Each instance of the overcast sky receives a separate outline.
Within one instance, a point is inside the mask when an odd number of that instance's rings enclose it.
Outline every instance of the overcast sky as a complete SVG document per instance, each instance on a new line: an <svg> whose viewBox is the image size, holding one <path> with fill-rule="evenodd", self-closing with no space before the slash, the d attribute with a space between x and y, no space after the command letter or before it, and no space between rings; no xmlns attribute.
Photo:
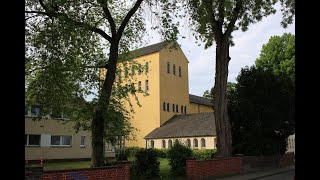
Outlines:
<svg viewBox="0 0 320 180"><path fill-rule="evenodd" d="M255 24L250 25L247 31L243 32L239 30L232 33L234 40L235 46L230 48L230 54L231 60L229 64L229 69L228 82L236 82L236 78L242 68L246 66L246 65L251 66L259 56L263 44L267 43L270 37L276 35L280 36L285 32L295 34L295 27L294 23L285 29L280 26L282 18L281 10L277 9L277 13L262 19L262 21ZM182 47L184 53L189 61L189 93L195 95L202 96L204 91L209 89L214 85L215 65L215 44L206 50L204 48L204 43L200 46L197 45L194 38L187 28L180 30L186 37L185 39L179 38L178 42ZM161 42L160 36L155 32L149 32L150 36L146 37L145 39L148 45Z"/></svg>

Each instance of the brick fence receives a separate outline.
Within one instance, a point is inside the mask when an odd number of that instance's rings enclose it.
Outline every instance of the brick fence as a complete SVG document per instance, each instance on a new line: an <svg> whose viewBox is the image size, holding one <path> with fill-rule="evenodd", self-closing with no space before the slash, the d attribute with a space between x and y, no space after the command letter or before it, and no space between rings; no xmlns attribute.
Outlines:
<svg viewBox="0 0 320 180"><path fill-rule="evenodd" d="M57 170L43 171L43 167L25 167L25 174L26 178L24 179L37 180L69 180L73 179L90 180L130 180L130 162L128 161L121 161L123 162L119 162L114 166L101 167L89 168L74 169L64 170Z"/></svg>
<svg viewBox="0 0 320 180"><path fill-rule="evenodd" d="M198 160L191 158L186 160L186 174L189 179L202 179L210 177L217 177L234 174L237 174L250 171L255 169L273 167L281 167L285 166L294 165L294 153L288 153L283 155L277 156L243 156L239 155L235 157L227 158L216 158L212 160Z"/></svg>

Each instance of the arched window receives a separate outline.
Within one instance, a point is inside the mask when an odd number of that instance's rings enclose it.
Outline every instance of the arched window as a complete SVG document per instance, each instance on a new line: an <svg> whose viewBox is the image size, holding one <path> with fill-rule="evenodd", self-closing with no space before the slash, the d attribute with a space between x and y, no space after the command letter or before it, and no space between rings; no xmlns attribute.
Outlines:
<svg viewBox="0 0 320 180"><path fill-rule="evenodd" d="M170 73L170 64L171 63L167 62L167 73L171 74Z"/></svg>
<svg viewBox="0 0 320 180"><path fill-rule="evenodd" d="M187 147L191 147L191 143L190 139L187 139L186 143L187 145Z"/></svg>
<svg viewBox="0 0 320 180"><path fill-rule="evenodd" d="M175 144L178 144L179 142L179 140L177 139L175 139Z"/></svg>
<svg viewBox="0 0 320 180"><path fill-rule="evenodd" d="M148 73L149 69L149 63L147 61L145 64L145 72Z"/></svg>
<svg viewBox="0 0 320 180"><path fill-rule="evenodd" d="M179 77L181 77L181 66L179 66Z"/></svg>
<svg viewBox="0 0 320 180"><path fill-rule="evenodd" d="M136 67L132 66L132 75L135 75L135 68Z"/></svg>
<svg viewBox="0 0 320 180"><path fill-rule="evenodd" d="M201 141L201 147L204 148L206 147L206 143L204 138L202 138Z"/></svg>
<svg viewBox="0 0 320 180"><path fill-rule="evenodd" d="M128 67L125 67L125 76L127 79L128 75Z"/></svg>
<svg viewBox="0 0 320 180"><path fill-rule="evenodd" d="M178 105L176 105L176 111L178 114Z"/></svg>
<svg viewBox="0 0 320 180"><path fill-rule="evenodd" d="M166 148L166 141L164 140L162 140L162 148Z"/></svg>
<svg viewBox="0 0 320 180"><path fill-rule="evenodd" d="M181 113L183 113L183 106L181 106Z"/></svg>
<svg viewBox="0 0 320 180"><path fill-rule="evenodd" d="M150 143L151 144L151 148L154 148L154 141L152 139Z"/></svg>
<svg viewBox="0 0 320 180"><path fill-rule="evenodd" d="M172 140L169 140L168 143L168 148L171 148L172 146Z"/></svg>
<svg viewBox="0 0 320 180"><path fill-rule="evenodd" d="M176 75L176 67L174 63L173 66L173 74Z"/></svg>
<svg viewBox="0 0 320 180"><path fill-rule="evenodd" d="M141 92L142 90L141 85L141 81L139 81L138 84L138 91Z"/></svg>
<svg viewBox="0 0 320 180"><path fill-rule="evenodd" d="M172 111L175 112L175 104L172 104Z"/></svg>
<svg viewBox="0 0 320 180"><path fill-rule="evenodd" d="M166 103L164 101L163 106L163 111L166 111Z"/></svg>
<svg viewBox="0 0 320 180"><path fill-rule="evenodd" d="M167 111L170 112L170 107L168 106L170 106L168 102L167 105Z"/></svg>
<svg viewBox="0 0 320 180"><path fill-rule="evenodd" d="M198 140L195 138L193 141L194 148L198 148Z"/></svg>
<svg viewBox="0 0 320 180"><path fill-rule="evenodd" d="M214 147L216 150L217 146L217 140L218 139L214 138Z"/></svg>
<svg viewBox="0 0 320 180"><path fill-rule="evenodd" d="M184 112L186 115L186 105L184 108Z"/></svg>
<svg viewBox="0 0 320 180"><path fill-rule="evenodd" d="M148 93L149 89L149 84L147 79L145 82L145 92Z"/></svg>

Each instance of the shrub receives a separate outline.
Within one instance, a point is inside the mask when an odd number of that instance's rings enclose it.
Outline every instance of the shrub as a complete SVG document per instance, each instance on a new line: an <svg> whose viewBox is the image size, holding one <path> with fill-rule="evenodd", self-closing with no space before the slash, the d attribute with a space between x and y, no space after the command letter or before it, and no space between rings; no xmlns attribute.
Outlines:
<svg viewBox="0 0 320 180"><path fill-rule="evenodd" d="M134 157L136 153L137 152L142 149L143 149L145 148L137 147L127 147L125 150L125 151L127 155L127 156L132 157Z"/></svg>
<svg viewBox="0 0 320 180"><path fill-rule="evenodd" d="M201 150L196 149L192 150L193 156L194 157L198 160L206 160L213 159L216 153L216 150L214 149L205 149Z"/></svg>
<svg viewBox="0 0 320 180"><path fill-rule="evenodd" d="M158 154L156 150L152 149L142 149L138 151L135 154L136 159L134 165L135 163L135 171L138 176L144 176L145 178L158 177L159 175L160 168L159 167L160 163L158 160Z"/></svg>
<svg viewBox="0 0 320 180"><path fill-rule="evenodd" d="M124 152L125 153L121 153L117 155L117 160L119 161L124 160L128 161L128 155Z"/></svg>
<svg viewBox="0 0 320 180"><path fill-rule="evenodd" d="M155 149L156 152L157 150L158 157L163 158L168 158L168 149Z"/></svg>
<svg viewBox="0 0 320 180"><path fill-rule="evenodd" d="M179 142L178 142L174 144L174 145L168 152L169 163L171 166L171 174L175 176L180 176L180 175L184 176L186 172L186 159L192 157L192 150L189 148L183 145Z"/></svg>

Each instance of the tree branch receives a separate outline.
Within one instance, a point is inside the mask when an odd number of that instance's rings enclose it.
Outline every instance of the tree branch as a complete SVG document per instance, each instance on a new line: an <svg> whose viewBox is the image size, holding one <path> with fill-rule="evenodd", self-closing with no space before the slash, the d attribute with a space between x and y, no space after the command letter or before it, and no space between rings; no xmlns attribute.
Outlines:
<svg viewBox="0 0 320 180"><path fill-rule="evenodd" d="M230 21L224 34L226 36L224 37L230 38L228 37L232 34L231 33L233 30L236 20L237 20L240 13L240 11L242 7L242 0L237 0L236 5L236 6L233 11L234 12Z"/></svg>
<svg viewBox="0 0 320 180"><path fill-rule="evenodd" d="M219 26L220 26L222 27L224 20L225 7L224 7L225 5L224 0L220 0L219 2L218 11L218 20Z"/></svg>
<svg viewBox="0 0 320 180"><path fill-rule="evenodd" d="M66 20L72 23L76 26L82 27L87 29L91 31L99 34L103 37L110 42L112 41L111 37L102 30L96 27L94 27L86 23L74 20L74 19L69 18L67 14L61 13L46 12L36 11L25 11L25 13L35 13L49 16L50 17L55 17L57 18L62 17Z"/></svg>
<svg viewBox="0 0 320 180"><path fill-rule="evenodd" d="M135 4L132 9L128 12L121 24L119 28L117 34L118 39L119 37L118 41L122 35L123 32L128 22L135 12L136 12L143 0L137 0Z"/></svg>
<svg viewBox="0 0 320 180"><path fill-rule="evenodd" d="M212 31L213 31L215 40L218 41L219 39L220 36L221 38L222 31L222 27L219 27L218 21L215 18L214 10L213 7L214 7L213 5L213 1L211 0L211 3L209 7L210 7L210 11L212 20L211 19Z"/></svg>
<svg viewBox="0 0 320 180"><path fill-rule="evenodd" d="M108 1L101 0L97 0L98 4L100 4L102 8L109 23L111 28L112 37L115 37L116 33L116 26L111 14L108 7L107 2Z"/></svg>

